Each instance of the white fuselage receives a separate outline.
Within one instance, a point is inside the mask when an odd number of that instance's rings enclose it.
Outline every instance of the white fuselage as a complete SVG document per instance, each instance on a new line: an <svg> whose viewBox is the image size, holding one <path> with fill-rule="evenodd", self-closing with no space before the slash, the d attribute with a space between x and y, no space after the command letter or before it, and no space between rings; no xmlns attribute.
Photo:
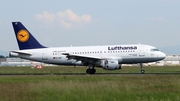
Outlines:
<svg viewBox="0 0 180 101"><path fill-rule="evenodd" d="M33 49L21 50L17 50L17 52L23 52L32 54L30 55L22 54L11 52L10 53L11 56L14 56L22 58L31 60L36 61L52 64L63 65L82 65L84 64L80 60L84 57L92 58L92 61L94 58L103 59L114 59L118 60L118 63L121 64L125 64L142 63L153 62L158 61L164 59L166 55L162 52L157 50L155 47L147 45L135 44L133 45L119 45L99 46L91 46L71 47L67 47L47 48ZM68 54L81 57L79 61L76 61L79 59L73 59L67 58L67 55L62 54L64 53L68 53Z"/></svg>

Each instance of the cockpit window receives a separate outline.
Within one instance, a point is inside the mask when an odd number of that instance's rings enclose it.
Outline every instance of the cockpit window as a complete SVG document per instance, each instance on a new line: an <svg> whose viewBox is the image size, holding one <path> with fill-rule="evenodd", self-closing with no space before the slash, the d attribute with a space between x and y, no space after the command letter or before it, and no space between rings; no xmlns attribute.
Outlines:
<svg viewBox="0 0 180 101"><path fill-rule="evenodd" d="M157 49L151 49L152 52L156 51L160 51Z"/></svg>

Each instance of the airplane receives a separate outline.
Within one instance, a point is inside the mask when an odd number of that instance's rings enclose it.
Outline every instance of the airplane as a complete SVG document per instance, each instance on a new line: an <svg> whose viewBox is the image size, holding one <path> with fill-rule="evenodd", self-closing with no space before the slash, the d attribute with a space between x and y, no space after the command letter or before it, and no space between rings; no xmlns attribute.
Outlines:
<svg viewBox="0 0 180 101"><path fill-rule="evenodd" d="M86 74L95 74L96 70L95 67L104 68L102 69L109 70L117 70L122 69L122 64L140 64L141 73L144 75L145 71L142 64L145 63L154 62L162 60L166 57L166 54L160 51L155 47L150 45L140 44L118 45L111 45L89 46L79 46L73 47L75 46L67 47L47 47L40 44L36 39L25 27L21 22L12 22L12 25L14 29L15 34L19 48L19 50L13 50L9 52L9 55L12 56L30 60L41 62L49 64L63 65L72 66L87 66Z"/></svg>

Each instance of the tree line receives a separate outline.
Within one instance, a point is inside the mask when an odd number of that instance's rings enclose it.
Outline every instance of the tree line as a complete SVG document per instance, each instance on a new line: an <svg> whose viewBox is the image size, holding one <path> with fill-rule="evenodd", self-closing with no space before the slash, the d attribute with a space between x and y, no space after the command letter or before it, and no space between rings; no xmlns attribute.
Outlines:
<svg viewBox="0 0 180 101"><path fill-rule="evenodd" d="M0 55L0 58L8 58L10 56L6 56Z"/></svg>

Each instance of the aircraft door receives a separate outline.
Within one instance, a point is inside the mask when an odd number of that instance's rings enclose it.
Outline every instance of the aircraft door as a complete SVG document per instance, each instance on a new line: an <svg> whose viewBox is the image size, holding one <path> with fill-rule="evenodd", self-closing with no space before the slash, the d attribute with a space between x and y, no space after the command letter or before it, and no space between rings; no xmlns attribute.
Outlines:
<svg viewBox="0 0 180 101"><path fill-rule="evenodd" d="M47 60L47 50L43 50L42 53L42 60Z"/></svg>
<svg viewBox="0 0 180 101"><path fill-rule="evenodd" d="M144 46L139 46L139 56L145 56L145 53Z"/></svg>

